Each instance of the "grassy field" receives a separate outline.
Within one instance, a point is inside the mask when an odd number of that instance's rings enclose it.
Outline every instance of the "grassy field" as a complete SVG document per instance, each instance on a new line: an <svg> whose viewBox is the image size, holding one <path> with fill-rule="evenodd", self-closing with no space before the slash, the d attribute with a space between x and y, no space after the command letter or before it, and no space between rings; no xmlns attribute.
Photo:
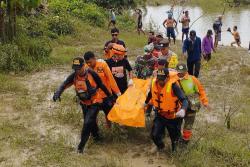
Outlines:
<svg viewBox="0 0 250 167"><path fill-rule="evenodd" d="M70 63L72 58L89 50L95 51L97 55L101 57L104 43L111 38L108 31L86 25L77 27L80 33L74 36L63 37L53 44L52 58L55 64L40 71L27 74L12 75L0 74L0 81L1 86L0 105L0 166L76 166L93 167L146 166L150 167L159 166L202 166L240 166L244 167L250 165L250 124L250 115L248 111L250 107L250 99L249 95L250 87L249 82L250 71L249 54L243 49L224 47L220 47L210 63L203 62L200 79L205 86L213 109L211 114L203 110L198 114L194 129L194 136L190 145L174 154L170 154L170 147L162 154L158 155L150 154L150 150L154 147L149 137L149 133L146 129L134 128L122 129L117 125L110 129L105 129L103 114L100 114L99 126L105 138L102 143L96 144L91 139L87 146L86 154L82 155L75 154L82 125L82 111L75 101L74 91L70 89L63 94L61 102L53 103L51 98L56 88L70 72ZM146 36L139 36L134 32L121 31L121 39L125 40L129 50L129 59L133 60L136 55L144 53L142 48L146 42ZM230 119L230 129L227 128L229 121L224 121L230 109L235 111ZM180 42L171 49L180 55ZM165 143L169 143L168 138Z"/></svg>

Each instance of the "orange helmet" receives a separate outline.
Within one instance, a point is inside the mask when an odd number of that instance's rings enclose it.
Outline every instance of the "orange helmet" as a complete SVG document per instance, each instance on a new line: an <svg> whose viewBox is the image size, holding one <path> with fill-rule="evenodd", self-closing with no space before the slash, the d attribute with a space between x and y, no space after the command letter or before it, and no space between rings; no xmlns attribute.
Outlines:
<svg viewBox="0 0 250 167"><path fill-rule="evenodd" d="M125 56L126 50L122 45L117 44L113 44L113 46L111 50L111 56L110 54L111 58L113 55Z"/></svg>

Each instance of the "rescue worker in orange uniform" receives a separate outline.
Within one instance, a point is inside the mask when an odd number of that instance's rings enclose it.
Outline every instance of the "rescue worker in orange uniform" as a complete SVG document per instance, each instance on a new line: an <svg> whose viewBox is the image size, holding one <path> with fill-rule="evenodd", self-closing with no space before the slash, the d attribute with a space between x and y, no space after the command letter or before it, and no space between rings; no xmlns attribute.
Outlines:
<svg viewBox="0 0 250 167"><path fill-rule="evenodd" d="M110 94L114 93L117 97L121 95L121 93L111 72L109 68L109 67L105 61L100 59L98 61L96 58L94 54L94 53L89 51L84 54L84 59L89 68L90 68L96 72L99 76L100 77L102 82L106 87L109 90ZM110 127L111 125L110 121L108 121L107 116L109 112L112 108L115 101L116 100L112 97L113 98L107 97L107 95L102 91L100 91L101 98L103 98L103 102L101 106L101 107L104 112L106 116L107 126Z"/></svg>
<svg viewBox="0 0 250 167"><path fill-rule="evenodd" d="M171 141L172 147L172 151L175 151L178 143L181 137L181 129L182 119L185 115L185 112L188 106L188 102L183 92L177 83L177 79L173 79L169 76L169 72L167 68L157 71L157 77L152 82L151 90L150 91L145 102L145 104L151 103L154 107L156 114L153 124L152 130L151 132L151 136L154 142L157 147L158 151L164 150L165 145L162 138L164 136L165 128L167 128Z"/></svg>
<svg viewBox="0 0 250 167"><path fill-rule="evenodd" d="M195 119L196 114L199 110L201 106L201 102L209 111L210 109L206 93L202 85L198 79L194 76L188 74L187 66L184 64L178 64L176 68L178 74L177 74L180 80L178 81L180 86L188 100L189 104L184 119L183 138L182 142L185 144L189 142L192 135L192 129Z"/></svg>
<svg viewBox="0 0 250 167"><path fill-rule="evenodd" d="M74 85L77 97L79 98L82 109L83 110L84 122L81 134L81 140L78 146L78 152L83 153L84 148L89 137L91 133L95 140L99 140L100 138L98 131L97 121L96 121L99 110L99 106L103 101L100 91L101 89L108 97L112 96L108 90L102 82L100 78L97 73L92 70L85 67L84 64L84 58L78 57L73 60L72 70L76 70L71 74L67 78L61 85L54 94L53 99L55 101L59 100L61 95L65 89L73 85Z"/></svg>

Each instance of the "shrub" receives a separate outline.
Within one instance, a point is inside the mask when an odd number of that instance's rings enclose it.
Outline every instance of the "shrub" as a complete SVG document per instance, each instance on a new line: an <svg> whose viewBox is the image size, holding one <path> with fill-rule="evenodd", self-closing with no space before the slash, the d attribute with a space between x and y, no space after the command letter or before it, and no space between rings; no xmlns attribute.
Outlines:
<svg viewBox="0 0 250 167"><path fill-rule="evenodd" d="M51 17L48 22L48 29L54 33L58 35L65 35L72 34L74 31L74 26L72 21L66 16L53 16L55 17Z"/></svg>
<svg viewBox="0 0 250 167"><path fill-rule="evenodd" d="M27 65L25 61L25 60L22 59L22 55L20 53L17 45L13 44L7 44L5 45L1 45L0 48L0 70L3 71L16 71L23 70Z"/></svg>
<svg viewBox="0 0 250 167"><path fill-rule="evenodd" d="M42 64L49 61L49 54L50 54L52 50L48 40L41 38L29 38L26 36L22 36L15 40L16 41L12 44L5 44L0 46L0 70L3 71L7 72L12 71L18 72L23 71L29 71L35 68L37 68Z"/></svg>
<svg viewBox="0 0 250 167"><path fill-rule="evenodd" d="M69 9L70 5L70 1L66 0L54 0L50 2L49 3L49 8L52 13L56 15L60 15L62 13L66 13Z"/></svg>
<svg viewBox="0 0 250 167"><path fill-rule="evenodd" d="M53 13L61 17L65 17L65 14L72 15L81 19L88 22L89 23L94 26L102 27L104 25L105 21L105 11L100 7L93 3L86 3L82 0L70 0L72 1L66 0L55 0L51 2L50 3L50 8L52 12Z"/></svg>
<svg viewBox="0 0 250 167"><path fill-rule="evenodd" d="M94 4L87 4L83 3L79 5L77 5L73 3L72 6L71 11L72 9L72 14L77 17L80 18L94 26L103 27L103 26L105 23L105 11L101 8Z"/></svg>
<svg viewBox="0 0 250 167"><path fill-rule="evenodd" d="M118 16L117 18L117 22L120 29L129 30L135 29L136 25L135 21L134 20L130 14L129 12L124 12L123 14Z"/></svg>

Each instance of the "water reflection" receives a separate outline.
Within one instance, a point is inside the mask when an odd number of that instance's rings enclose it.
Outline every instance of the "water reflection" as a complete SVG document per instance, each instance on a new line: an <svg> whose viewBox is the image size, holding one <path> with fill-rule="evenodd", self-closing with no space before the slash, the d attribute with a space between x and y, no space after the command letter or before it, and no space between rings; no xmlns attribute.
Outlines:
<svg viewBox="0 0 250 167"><path fill-rule="evenodd" d="M242 47L244 47L248 48L249 43L250 39L250 10L248 9L241 9L237 11L226 11L225 16L223 19L223 23L222 42L220 42L224 45L230 45L230 44L233 40L233 38L231 34L226 31L228 27L232 28L235 24L236 25L238 26L238 30L241 36ZM221 14L222 13L209 13L209 14L204 11L199 7L194 7L188 6L183 8L187 9L189 12L191 20L191 24L196 19L203 14L205 15L197 21L193 25L191 29L193 29L197 31L197 35L201 37L205 36L206 33L208 29L212 29L212 26L213 22L217 16ZM167 14L166 11L170 10L170 5L165 5L161 6L157 6L157 7L152 6L148 6L147 9L147 13L145 17L144 18L144 27L147 28L149 27L149 23L152 21L156 26L155 28L159 29L159 31L165 34L165 30L163 26L162 25L163 21L167 18ZM175 19L177 19L179 15L180 12L182 11L183 7L181 6L176 6L174 11L174 15ZM181 39L181 25L179 22L178 27L179 33L177 37L179 39Z"/></svg>

